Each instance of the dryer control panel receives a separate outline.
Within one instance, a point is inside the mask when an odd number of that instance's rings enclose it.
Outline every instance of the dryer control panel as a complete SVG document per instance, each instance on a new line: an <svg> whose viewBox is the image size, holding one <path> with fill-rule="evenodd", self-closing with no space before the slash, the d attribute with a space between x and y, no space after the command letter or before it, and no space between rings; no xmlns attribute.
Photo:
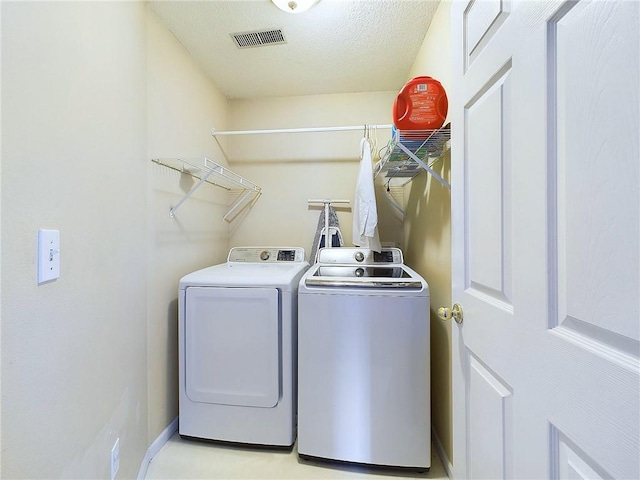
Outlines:
<svg viewBox="0 0 640 480"><path fill-rule="evenodd" d="M228 262L250 263L299 263L305 261L305 253L303 248L299 247L233 247L229 253L228 258Z"/></svg>

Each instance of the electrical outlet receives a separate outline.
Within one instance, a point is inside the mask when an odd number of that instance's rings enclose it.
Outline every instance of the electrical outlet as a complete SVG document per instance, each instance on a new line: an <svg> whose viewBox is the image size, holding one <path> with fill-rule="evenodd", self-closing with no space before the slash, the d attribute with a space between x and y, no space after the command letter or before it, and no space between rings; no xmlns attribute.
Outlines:
<svg viewBox="0 0 640 480"><path fill-rule="evenodd" d="M115 442L111 450L111 461L110 476L111 480L114 480L118 471L119 467L119 437Z"/></svg>

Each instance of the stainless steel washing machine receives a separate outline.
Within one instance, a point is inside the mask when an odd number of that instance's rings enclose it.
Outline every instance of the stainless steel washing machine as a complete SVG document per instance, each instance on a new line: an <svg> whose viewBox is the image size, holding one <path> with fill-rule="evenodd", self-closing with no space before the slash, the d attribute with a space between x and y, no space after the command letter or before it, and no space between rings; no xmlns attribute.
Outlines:
<svg viewBox="0 0 640 480"><path fill-rule="evenodd" d="M327 248L320 251L319 262L310 268L299 283L298 378L298 453L302 456L395 467L407 467L425 470L430 469L431 455L430 414L430 364L429 289L424 279L403 263L400 249L385 249L380 253L358 248Z"/></svg>
<svg viewBox="0 0 640 480"><path fill-rule="evenodd" d="M182 278L179 287L179 432L181 436L241 443L277 446L292 446L295 440L296 394L296 341L297 291L299 280L308 267L303 248L248 247L231 249L226 263L199 270Z"/></svg>

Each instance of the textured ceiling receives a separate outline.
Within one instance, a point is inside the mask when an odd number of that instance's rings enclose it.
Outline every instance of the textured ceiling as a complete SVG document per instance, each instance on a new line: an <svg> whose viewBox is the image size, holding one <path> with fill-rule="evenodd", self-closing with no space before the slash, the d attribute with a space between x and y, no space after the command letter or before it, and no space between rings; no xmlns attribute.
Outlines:
<svg viewBox="0 0 640 480"><path fill-rule="evenodd" d="M404 85L438 4L438 0L321 0L309 11L297 14L288 14L277 9L270 0L247 0L173 1L151 0L151 8L199 63L225 95L230 98L246 98L372 91L397 90ZM234 33L270 29L282 29L287 43L238 50L230 34Z"/></svg>

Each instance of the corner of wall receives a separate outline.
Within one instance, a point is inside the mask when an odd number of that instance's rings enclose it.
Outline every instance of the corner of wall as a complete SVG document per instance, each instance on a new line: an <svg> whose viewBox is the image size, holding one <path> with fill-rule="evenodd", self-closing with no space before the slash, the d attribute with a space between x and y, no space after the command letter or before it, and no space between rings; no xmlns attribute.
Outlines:
<svg viewBox="0 0 640 480"><path fill-rule="evenodd" d="M436 313L439 306L451 304L451 206L450 191L426 173L422 173L405 187L405 208L407 215L404 225L404 240L405 258L408 264L422 275L429 283L431 294L430 320L431 324L432 410L433 427L447 457L452 460L453 448L452 433L451 348L451 325L440 320ZM410 72L409 79L421 75L428 75L440 81L449 95L451 90L452 67L450 37L450 0L441 0L418 55ZM434 167L438 174L450 182L450 151Z"/></svg>
<svg viewBox="0 0 640 480"><path fill-rule="evenodd" d="M182 158L201 164L205 157L223 165L227 163L224 153L211 133L212 128L226 129L230 103L204 71L147 4L146 8L147 38L146 62L147 66L147 177L148 227L147 231L148 295L147 339L148 345L148 441L157 437L178 414L178 350L177 327L178 305L177 299L179 279L187 273L223 261L229 249L229 226L223 219L229 202L227 190L206 183L183 203L172 219L168 211L187 194L196 182L191 176L151 162L150 158Z"/></svg>

